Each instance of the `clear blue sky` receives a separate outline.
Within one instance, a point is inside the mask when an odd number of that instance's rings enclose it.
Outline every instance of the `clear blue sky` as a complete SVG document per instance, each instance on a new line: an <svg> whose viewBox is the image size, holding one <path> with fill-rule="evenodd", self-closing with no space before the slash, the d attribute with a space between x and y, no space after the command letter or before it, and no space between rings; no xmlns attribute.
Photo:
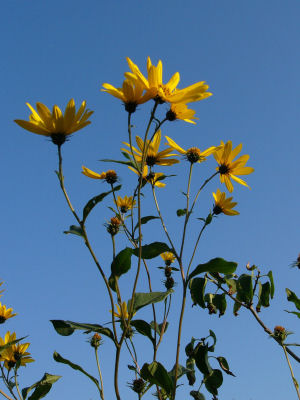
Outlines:
<svg viewBox="0 0 300 400"><path fill-rule="evenodd" d="M197 256L197 264L217 256L238 262L241 273L247 261L260 266L262 271L274 270L276 294L270 308L262 310L261 317L271 329L279 323L295 333L291 340L299 343L299 324L295 317L282 311L293 307L286 302L285 287L299 292L299 270L288 268L299 253L299 148L300 36L299 27L300 5L298 0L208 1L199 0L125 1L10 0L2 4L1 21L1 101L2 119L1 172L2 193L1 206L1 279L6 282L3 303L14 308L18 315L1 327L1 337L8 330L17 332L18 336L30 335L31 351L36 362L23 369L20 379L21 387L28 386L39 379L45 371L63 376L47 399L97 399L97 391L81 374L51 360L54 350L97 375L91 352L83 334L66 337L57 336L49 322L51 318L103 324L107 322L109 306L103 285L80 238L62 234L74 222L61 194L54 171L57 167L56 149L46 138L24 131L13 123L13 119L27 119L29 114L25 102L64 106L72 96L77 104L85 99L89 108L95 111L91 125L74 135L63 148L66 184L76 208L81 209L89 198L107 189L105 185L88 179L80 173L82 164L100 172L110 167L97 161L105 157L118 158L122 140L126 140L126 114L118 100L100 91L103 81L119 86L128 67L124 57L129 56L145 72L147 55L155 62L163 60L165 81L177 70L181 75L181 87L203 80L207 81L214 96L195 105L199 122L194 126L179 121L162 130L184 148L197 146L203 149L231 139L234 145L243 144L243 152L250 155L249 166L255 167L255 173L245 178L253 190L236 185L233 193L240 212L238 217L221 216L207 231ZM220 400L296 399L283 353L244 310L236 319L231 312L232 304L221 319L200 309L192 308L189 299L185 321L184 344L193 336L204 337L213 328L218 338L216 353L226 357L236 378L225 375ZM184 208L184 198L180 193L186 186L187 167L183 163L176 170L179 176L158 192L170 231L175 237L184 222L176 217L176 208ZM111 216L107 202L95 210L87 224L103 267L109 272L111 257L110 243L103 225ZM112 345L106 339L101 351L104 367L105 392L112 399ZM171 328L161 348L160 358L171 369L175 360L170 355L175 348L175 334ZM217 187L217 181L209 186L197 211L200 216L206 215L212 204L211 194ZM122 355L123 367L120 378L126 398L133 396L125 384L132 378L126 368L127 356L125 349ZM149 225L147 241L165 239L158 222ZM161 272L155 268L162 263L157 259L152 262L156 290L163 290ZM136 179L120 166L121 183L132 188ZM141 353L141 365L152 357L144 350L147 339L137 339L137 346ZM175 313L182 290L177 284L170 328L176 327ZM136 121L136 133L142 133L144 109L140 107ZM178 391L180 398L188 398L189 386ZM149 191L146 197L147 213L153 208ZM300 379L300 367L294 364L295 375ZM210 169L216 166L210 159ZM199 181L204 177L199 171Z"/></svg>

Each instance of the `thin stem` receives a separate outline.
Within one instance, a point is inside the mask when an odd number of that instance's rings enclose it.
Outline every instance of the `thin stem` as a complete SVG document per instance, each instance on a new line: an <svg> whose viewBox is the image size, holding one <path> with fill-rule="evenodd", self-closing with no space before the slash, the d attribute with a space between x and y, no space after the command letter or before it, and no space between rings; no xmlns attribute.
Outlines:
<svg viewBox="0 0 300 400"><path fill-rule="evenodd" d="M128 344L126 339L125 338L125 343L128 350L134 363L135 363L137 369L140 373L140 369L139 366L137 362L137 358L136 355L133 354ZM136 376L137 378L137 374L136 372Z"/></svg>
<svg viewBox="0 0 300 400"><path fill-rule="evenodd" d="M15 384L20 400L23 400L23 398L20 392L18 383L17 378L17 369L15 368L14 372Z"/></svg>
<svg viewBox="0 0 300 400"><path fill-rule="evenodd" d="M100 395L102 400L104 400L104 391L102 375L99 361L98 353L98 349L99 348L95 347L95 354L97 366L100 380L100 387L101 385L100 391Z"/></svg>
<svg viewBox="0 0 300 400"><path fill-rule="evenodd" d="M294 386L297 393L298 399L300 400L299 385L294 375L293 370L288 357L286 347L283 343L282 345L285 355L286 359L289 366L290 371Z"/></svg>
<svg viewBox="0 0 300 400"><path fill-rule="evenodd" d="M3 380L6 386L10 393L13 397L16 400L17 400L17 398L14 393L12 389L9 384L8 378L10 370L8 370L7 375L6 377L4 371L4 370L2 365L0 364L1 371L2 377Z"/></svg>
<svg viewBox="0 0 300 400"><path fill-rule="evenodd" d="M184 226L183 231L181 247L180 252L180 259L182 259L184 245L186 232L187 222L188 224L189 207L190 189L191 180L193 165L193 163L190 163L189 175L187 189L186 197L187 199L186 206L186 210Z"/></svg>
<svg viewBox="0 0 300 400"><path fill-rule="evenodd" d="M128 113L128 129L129 143L131 152L133 157L134 163L134 165L137 170L137 171L141 173L141 171L139 169L138 164L135 157L133 150L132 141L131 123L131 113Z"/></svg>
<svg viewBox="0 0 300 400"><path fill-rule="evenodd" d="M206 223L205 223L200 232L196 241L192 255L192 256L189 263L187 271L187 276L188 278L189 271L194 257L197 249L198 245L199 242L203 232L207 225Z"/></svg>
<svg viewBox="0 0 300 400"><path fill-rule="evenodd" d="M10 397L0 389L0 394L1 394L6 398L9 400L14 400Z"/></svg>
<svg viewBox="0 0 300 400"><path fill-rule="evenodd" d="M119 346L117 348L115 360L114 380L115 393L117 398L117 400L121 400L121 399L118 386L118 373L119 363L121 348L121 344L119 344ZM122 341L122 338L121 339Z"/></svg>
<svg viewBox="0 0 300 400"><path fill-rule="evenodd" d="M198 198L200 193L207 184L208 183L217 175L219 174L219 171L218 171L216 172L212 175L212 176L205 180L205 181L199 189L192 204L188 217L189 218L192 212Z"/></svg>

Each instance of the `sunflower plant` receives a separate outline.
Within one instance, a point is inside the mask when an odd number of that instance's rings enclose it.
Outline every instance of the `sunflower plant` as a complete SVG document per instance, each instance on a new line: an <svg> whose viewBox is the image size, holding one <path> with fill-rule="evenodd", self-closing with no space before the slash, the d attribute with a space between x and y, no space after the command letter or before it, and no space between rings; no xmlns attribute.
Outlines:
<svg viewBox="0 0 300 400"><path fill-rule="evenodd" d="M237 316L240 309L246 309L264 330L284 351L298 396L299 390L289 359L300 360L285 342L288 333L284 327L277 326L272 330L266 326L258 314L262 308L269 306L274 294L274 281L272 271L264 273L255 265L246 265L239 273L236 262L219 257L202 260L198 250L200 240L208 229L225 218L239 215L237 204L233 199L234 184L249 185L238 176L251 174L255 169L247 165L249 155L241 154L242 144L234 146L231 141L216 143L201 151L196 142L190 149L165 134L175 120L196 124L196 111L189 108L189 104L210 98L208 83L201 81L184 88L179 88L180 76L177 71L165 84L163 78L163 66L160 60L156 66L148 57L145 75L131 59L127 58L130 71L125 72L122 88L105 82L101 90L121 101L127 114L127 136L120 137L121 159L101 159L116 165L118 169L94 171L83 165L82 172L95 186L100 179L108 189L88 200L82 211L75 209L66 188L63 170L62 147L72 134L88 125L93 112L86 109L85 100L76 113L74 99L69 100L64 113L54 104L52 113L43 103L37 103L37 111L28 103L31 113L29 121L15 120L17 124L30 132L50 137L57 148L58 160L57 175L60 187L75 221L65 233L79 236L93 260L106 291L101 302L101 320L94 324L62 320L51 320L58 334L68 336L79 330L93 334L89 342L95 354L96 378L79 366L55 352L54 359L84 373L96 386L101 400L107 397L101 370L102 366L98 354L100 345L105 346L107 341L111 341L115 352L115 362L111 372L113 376L115 397L119 400L127 398L123 393L126 382L119 382L121 349L127 350L129 385L137 399L146 398L152 393L160 400L181 398L183 385L191 385L190 396L196 400L204 400L206 395L217 399L224 377L230 379L234 376L225 357L212 355L216 350L217 335L207 327L201 328L201 332L188 332L192 335L189 342L183 344L184 316L188 302L211 315L223 316L227 310L228 301L232 303L233 314ZM111 265L109 273L90 240L86 222L95 207L100 207L105 197L110 202L108 215L104 224L112 245ZM172 233L159 201L160 196L167 196L167 187L175 184L173 166L182 170L186 178L185 206L176 210L178 228ZM12 344L16 337L8 332L2 342L2 347L11 344L0 354L4 368L20 367L32 361L27 351L28 344ZM139 126L138 135L133 132L134 116L148 102L152 102L151 114L145 118L145 128ZM170 335L176 336L176 346L169 350L169 360L158 361L161 342ZM149 242L147 229L154 220L162 226L154 241ZM152 358L146 358L143 348L138 348L137 335L143 336L152 350ZM211 203L201 202L202 217L198 217L199 198L203 192L211 190ZM162 273L160 281L154 280L151 265L159 259L162 265L158 267ZM153 211L151 215L145 214L145 194L151 194ZM0 319L14 317L12 310L0 306ZM147 307L153 316L147 320L138 315L139 310ZM142 270L147 274L147 289L140 293ZM122 187L122 174L128 175L134 187ZM290 290L287 297L300 309L300 300ZM181 300L180 310L173 307L174 292ZM170 323L170 312L176 315L179 324L172 327ZM197 222L197 230L191 228L191 221ZM187 239L192 245L192 251L187 251ZM211 168L211 162L217 163ZM108 318L111 324L105 324Z"/></svg>

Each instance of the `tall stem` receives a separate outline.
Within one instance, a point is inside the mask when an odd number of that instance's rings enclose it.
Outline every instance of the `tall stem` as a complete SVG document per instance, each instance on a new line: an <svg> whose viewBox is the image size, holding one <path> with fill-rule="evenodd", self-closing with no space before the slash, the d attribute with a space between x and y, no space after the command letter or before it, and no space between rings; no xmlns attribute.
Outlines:
<svg viewBox="0 0 300 400"><path fill-rule="evenodd" d="M297 393L298 399L300 400L299 385L294 375L293 370L291 365L287 354L286 347L283 343L282 345L285 355L290 371L294 386Z"/></svg>
<svg viewBox="0 0 300 400"><path fill-rule="evenodd" d="M20 392L18 383L17 378L17 369L15 368L14 372L15 384L20 400L23 400L23 398Z"/></svg>
<svg viewBox="0 0 300 400"><path fill-rule="evenodd" d="M184 245L186 232L186 229L189 217L189 207L190 189L191 180L193 165L193 163L190 164L188 183L187 188L186 198L187 198L186 206L186 210L184 226L183 231L182 240L180 252L180 259L182 259Z"/></svg>
<svg viewBox="0 0 300 400"><path fill-rule="evenodd" d="M104 391L102 375L99 361L98 352L98 348L95 347L95 356L98 370L100 381L100 395L102 400L104 400Z"/></svg>
<svg viewBox="0 0 300 400"><path fill-rule="evenodd" d="M0 394L2 394L5 398L9 400L14 400L10 397L0 389Z"/></svg>

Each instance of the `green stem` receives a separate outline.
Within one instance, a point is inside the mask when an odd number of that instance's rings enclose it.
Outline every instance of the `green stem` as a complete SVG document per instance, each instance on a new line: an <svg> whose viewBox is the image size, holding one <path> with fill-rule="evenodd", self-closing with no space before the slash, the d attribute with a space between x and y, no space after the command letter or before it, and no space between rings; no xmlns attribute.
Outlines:
<svg viewBox="0 0 300 400"><path fill-rule="evenodd" d="M2 394L5 398L9 400L14 400L6 394L0 389L0 394Z"/></svg>
<svg viewBox="0 0 300 400"><path fill-rule="evenodd" d="M192 255L192 256L189 263L187 271L187 278L188 280L188 276L192 262L194 258L198 245L199 242L203 232L207 225L206 223L205 223L200 232L196 241Z"/></svg>
<svg viewBox="0 0 300 400"><path fill-rule="evenodd" d="M186 197L187 199L186 206L186 210L184 226L183 231L182 240L180 252L180 259L182 259L184 245L186 232L186 229L189 217L189 206L190 188L191 180L193 165L193 163L190 163L189 175L187 189Z"/></svg>
<svg viewBox="0 0 300 400"><path fill-rule="evenodd" d="M192 212L196 202L198 198L200 193L207 184L208 183L217 175L219 174L219 171L215 172L212 176L205 180L205 181L199 189L192 204L188 217L189 218Z"/></svg>
<svg viewBox="0 0 300 400"><path fill-rule="evenodd" d="M100 380L100 384L101 388L99 388L101 399L104 400L104 391L102 375L99 361L98 352L98 348L95 347L95 354L97 366Z"/></svg>
<svg viewBox="0 0 300 400"><path fill-rule="evenodd" d="M294 386L297 393L298 399L300 400L299 385L294 375L293 370L288 357L286 347L283 343L282 345L285 355L290 371Z"/></svg>
<svg viewBox="0 0 300 400"><path fill-rule="evenodd" d="M17 398L14 393L12 389L9 384L8 378L9 372L9 371L8 369L7 378L5 375L4 370L2 365L0 364L1 371L2 377L3 380L6 386L10 393L13 397L16 400L17 400Z"/></svg>
<svg viewBox="0 0 300 400"><path fill-rule="evenodd" d="M20 392L18 383L17 378L17 369L15 368L14 372L15 384L20 400L23 400L23 398Z"/></svg>

